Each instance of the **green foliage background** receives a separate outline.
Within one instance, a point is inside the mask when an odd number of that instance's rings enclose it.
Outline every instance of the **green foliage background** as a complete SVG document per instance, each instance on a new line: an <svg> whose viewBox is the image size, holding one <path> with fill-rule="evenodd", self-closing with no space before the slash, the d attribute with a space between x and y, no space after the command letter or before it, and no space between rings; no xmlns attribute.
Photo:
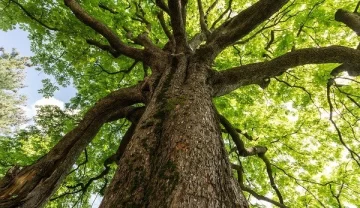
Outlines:
<svg viewBox="0 0 360 208"><path fill-rule="evenodd" d="M298 66L271 80L270 84L265 90L256 85L244 87L214 100L219 111L244 133L251 135L252 141L241 136L247 147L261 145L268 147L267 155L271 162L276 183L284 197L285 203L292 207L338 207L338 200L346 207L359 207L360 167L343 144L358 153L360 148L359 130L360 107L359 78L339 75L347 79L345 86L340 86L341 82L329 73L338 65L332 64ZM67 132L73 128L87 109L103 96L116 89L134 84L143 79L149 72L138 62L130 72L126 70L135 62L123 56L115 59L109 54L86 43L86 39L93 39L106 44L103 38L77 20L61 1L34 1L0 0L1 14L0 29L7 31L18 27L29 32L33 54L32 61L42 71L55 77L57 84L44 80L43 94L50 97L58 86L66 86L71 83L77 88L77 95L73 98L64 111L55 107L43 107L37 116L35 125L11 137L2 137L0 141L0 161L3 161L0 168L2 175L12 165L27 165L43 155ZM213 66L217 70L224 70L231 67L268 60L294 49L335 45L343 45L355 48L360 39L346 26L334 20L336 10L342 8L351 11L356 7L356 1L324 1L304 0L291 2L274 16L232 47L228 48L220 54ZM103 164L104 160L114 153L128 125L126 121L119 120L104 126L77 162L73 170L47 207L91 207L90 197L103 194L104 185L110 180L115 168L114 163L111 172L102 179L93 181L85 193L77 192L80 187L73 187L80 183L86 184L91 178L96 176L104 169ZM148 32L153 42L161 48L168 41L156 17L159 11L152 1L108 1L90 0L79 1L86 11L111 27L129 44L135 46L127 37L127 33L124 28L131 30L133 35ZM275 193L270 185L263 162L257 156L241 158L233 152L229 156L232 163L243 164L245 184L260 194L277 200ZM190 38L200 31L196 1L188 1L187 31ZM327 97L327 84L330 77L340 83L330 88L330 97L334 106L333 119L341 133L341 141L334 125L329 121L330 109ZM226 10L230 1L225 0L218 3L216 8L208 14L208 25L214 23L218 16ZM256 1L233 1L231 17ZM266 203L262 202L247 194L253 207L266 207ZM229 153L234 146L228 135L224 134L224 140ZM139 14L146 18L152 28L142 23L136 18ZM213 1L203 1L203 8L209 8ZM266 47L271 39L271 31L274 31L274 40L270 46ZM110 74L103 71L101 66L109 72L126 71L121 73ZM99 3L113 10L100 9ZM71 195L62 195L69 192L76 192Z"/></svg>
<svg viewBox="0 0 360 208"><path fill-rule="evenodd" d="M0 87L0 101L1 99L0 108L0 135L8 134L16 127L26 122L23 110L21 109L21 105L24 105L25 97L19 94L18 90L23 87L24 69L28 58L24 57L19 57L19 54L14 50L10 53L6 52L3 47L0 47Z"/></svg>

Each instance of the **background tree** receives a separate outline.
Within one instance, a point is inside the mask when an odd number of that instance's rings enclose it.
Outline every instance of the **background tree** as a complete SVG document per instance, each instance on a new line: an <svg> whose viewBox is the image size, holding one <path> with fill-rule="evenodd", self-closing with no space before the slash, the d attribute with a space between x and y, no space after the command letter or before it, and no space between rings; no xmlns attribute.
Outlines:
<svg viewBox="0 0 360 208"><path fill-rule="evenodd" d="M64 132L58 132L54 137L63 136L50 151L31 165L20 168L16 165L8 171L0 183L0 207L40 207L50 198L49 206L87 206L92 193L103 195L102 207L231 207L262 206L258 199L280 207L345 206L358 205L359 167L359 79L360 50L356 50L360 22L357 11L359 6L357 2L264 0L256 1L161 1L88 1L78 3L74 0L56 1L11 1L1 1L3 23L1 29L11 29L16 24L29 31L35 56L32 61L46 72L54 75L60 85L66 85L72 80L79 93L66 107L78 110L83 119L65 124ZM65 135L70 126L75 128Z"/></svg>
<svg viewBox="0 0 360 208"><path fill-rule="evenodd" d="M0 106L0 134L10 133L11 129L22 124L26 122L26 117L25 119L24 113L20 106L24 104L25 96L19 95L18 90L23 87L24 70L27 59L26 57L19 57L19 54L14 50L10 53L6 53L4 49L1 46L0 51L1 52L0 59L0 97L1 101Z"/></svg>

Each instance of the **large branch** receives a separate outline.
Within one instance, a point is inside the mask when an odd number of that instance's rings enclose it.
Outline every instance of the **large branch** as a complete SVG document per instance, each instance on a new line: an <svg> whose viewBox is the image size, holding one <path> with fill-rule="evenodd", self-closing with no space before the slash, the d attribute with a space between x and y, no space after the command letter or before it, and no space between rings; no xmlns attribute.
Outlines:
<svg viewBox="0 0 360 208"><path fill-rule="evenodd" d="M198 8L200 17L200 21L201 31L206 32L206 34L210 34L210 30L209 32L208 27L206 21L204 12L201 0L197 0Z"/></svg>
<svg viewBox="0 0 360 208"><path fill-rule="evenodd" d="M285 54L274 59L273 60L245 65L218 72L214 72L210 79L213 89L213 96L220 96L228 93L242 86L253 84L260 84L272 77L274 77L286 71L290 68L303 65L310 64L337 63L345 63L360 64L360 50L353 49L341 46L328 46L330 47L316 48L308 48L296 50Z"/></svg>
<svg viewBox="0 0 360 208"><path fill-rule="evenodd" d="M359 37L360 35L360 14L355 12L353 13L340 9L335 13L335 20L343 23L353 30ZM359 76L360 74L360 64L347 64L345 63L335 68L331 73L331 75L336 76L340 73L346 71L347 71L350 76ZM360 43L356 49L360 50ZM355 10L356 12L358 7L360 2L359 2L356 9Z"/></svg>
<svg viewBox="0 0 360 208"><path fill-rule="evenodd" d="M185 29L186 25L186 6L187 0L168 0L169 13L171 21L171 24L175 41L176 47L175 52L178 53L184 52L188 47L187 44L186 33Z"/></svg>
<svg viewBox="0 0 360 208"><path fill-rule="evenodd" d="M117 34L104 24L98 20L91 16L74 0L64 0L66 7L67 5L70 9L78 19L86 25L90 27L107 39L111 46L113 48L120 53L131 58L138 60L144 60L144 54L143 50L131 47L127 45L122 42Z"/></svg>
<svg viewBox="0 0 360 208"><path fill-rule="evenodd" d="M156 5L161 9L168 14L170 13L168 6L167 6L163 0L156 0Z"/></svg>
<svg viewBox="0 0 360 208"><path fill-rule="evenodd" d="M171 33L167 27L166 21L165 21L163 12L159 12L157 16L158 19L163 30L171 43L175 42L173 35L172 33L171 35Z"/></svg>
<svg viewBox="0 0 360 208"><path fill-rule="evenodd" d="M354 13L346 11L342 9L339 9L335 14L335 20L340 21L338 22L342 22L345 24L350 28L358 34L356 35L360 35L360 14L358 13Z"/></svg>
<svg viewBox="0 0 360 208"><path fill-rule="evenodd" d="M234 17L229 20L225 22L216 29L209 38L206 48L214 54L208 54L213 57L215 56L228 46L234 43L251 32L253 30L259 25L271 17L275 13L281 9L289 0L259 0L258 2L248 8L244 10Z"/></svg>
<svg viewBox="0 0 360 208"><path fill-rule="evenodd" d="M112 120L126 117L130 119L134 119L133 113L137 113L137 108L130 106L135 103L143 102L143 96L141 92L141 84L135 86L121 89L111 93L102 99L89 109L80 123L71 131L64 136L48 153L33 164L22 169L8 174L0 181L0 207L41 207L55 191L73 165L80 154L95 136L103 124Z"/></svg>

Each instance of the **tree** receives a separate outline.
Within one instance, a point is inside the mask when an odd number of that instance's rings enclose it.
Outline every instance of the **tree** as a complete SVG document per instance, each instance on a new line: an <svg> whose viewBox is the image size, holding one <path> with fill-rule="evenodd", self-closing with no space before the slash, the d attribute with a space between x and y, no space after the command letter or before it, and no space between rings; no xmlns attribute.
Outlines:
<svg viewBox="0 0 360 208"><path fill-rule="evenodd" d="M251 202L260 205L254 198L266 201L280 207L331 206L355 205L360 203L356 191L360 164L358 131L359 105L358 85L360 51L352 48L357 45L353 30L359 34L360 19L357 12L359 5L320 1L309 1L265 0L240 2L226 1L161 1L96 1L78 2L74 0L56 1L1 1L4 22L1 27L8 30L17 24L30 32L35 55L33 62L40 65L44 71L55 75L59 84L66 85L72 79L79 92L67 107L80 110L83 117L49 152L32 164L21 168L15 166L8 171L0 183L0 207L42 207L66 178L53 200L61 200L75 206L78 202L67 202L64 196L84 192L85 198L96 192L103 194L102 207L248 207ZM103 167L91 176L82 174L81 167L100 154ZM111 136L109 129L128 126L116 148L112 147L119 135ZM130 124L120 126L119 119L127 120ZM113 177L109 176L115 162L117 166ZM88 149L94 152L88 155Z"/></svg>
<svg viewBox="0 0 360 208"><path fill-rule="evenodd" d="M25 57L18 57L19 54L13 49L12 53L6 53L4 49L1 46L0 50L2 54L0 56L0 96L1 100L0 109L0 130L1 134L8 133L10 132L11 128L23 123L27 120L26 119L23 114L23 111L20 106L24 103L24 99L25 97L18 94L18 90L23 87L22 83L24 76L23 70L25 66L27 58Z"/></svg>

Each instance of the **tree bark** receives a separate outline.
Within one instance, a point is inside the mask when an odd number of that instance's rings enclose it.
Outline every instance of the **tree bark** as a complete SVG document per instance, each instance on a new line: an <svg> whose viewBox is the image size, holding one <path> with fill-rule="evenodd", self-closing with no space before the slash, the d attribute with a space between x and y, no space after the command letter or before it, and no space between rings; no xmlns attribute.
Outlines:
<svg viewBox="0 0 360 208"><path fill-rule="evenodd" d="M237 183L233 178L221 135L217 114L212 102L212 91L207 82L209 70L195 58L184 55L173 56L156 85L153 95L144 113L137 126L134 134L123 156L120 160L118 169L106 192L100 207L184 207L249 207Z"/></svg>
<svg viewBox="0 0 360 208"><path fill-rule="evenodd" d="M116 118L127 117L131 117L131 113L136 110L129 105L142 101L142 96L138 86L118 90L110 94L102 99L85 114L84 118L78 125L78 126L68 133L52 148L50 152L41 158L32 165L20 169L15 167L8 171L5 177L0 180L0 208L22 207L27 208L35 208L42 207L64 179L74 163L81 153L97 133L103 124Z"/></svg>

